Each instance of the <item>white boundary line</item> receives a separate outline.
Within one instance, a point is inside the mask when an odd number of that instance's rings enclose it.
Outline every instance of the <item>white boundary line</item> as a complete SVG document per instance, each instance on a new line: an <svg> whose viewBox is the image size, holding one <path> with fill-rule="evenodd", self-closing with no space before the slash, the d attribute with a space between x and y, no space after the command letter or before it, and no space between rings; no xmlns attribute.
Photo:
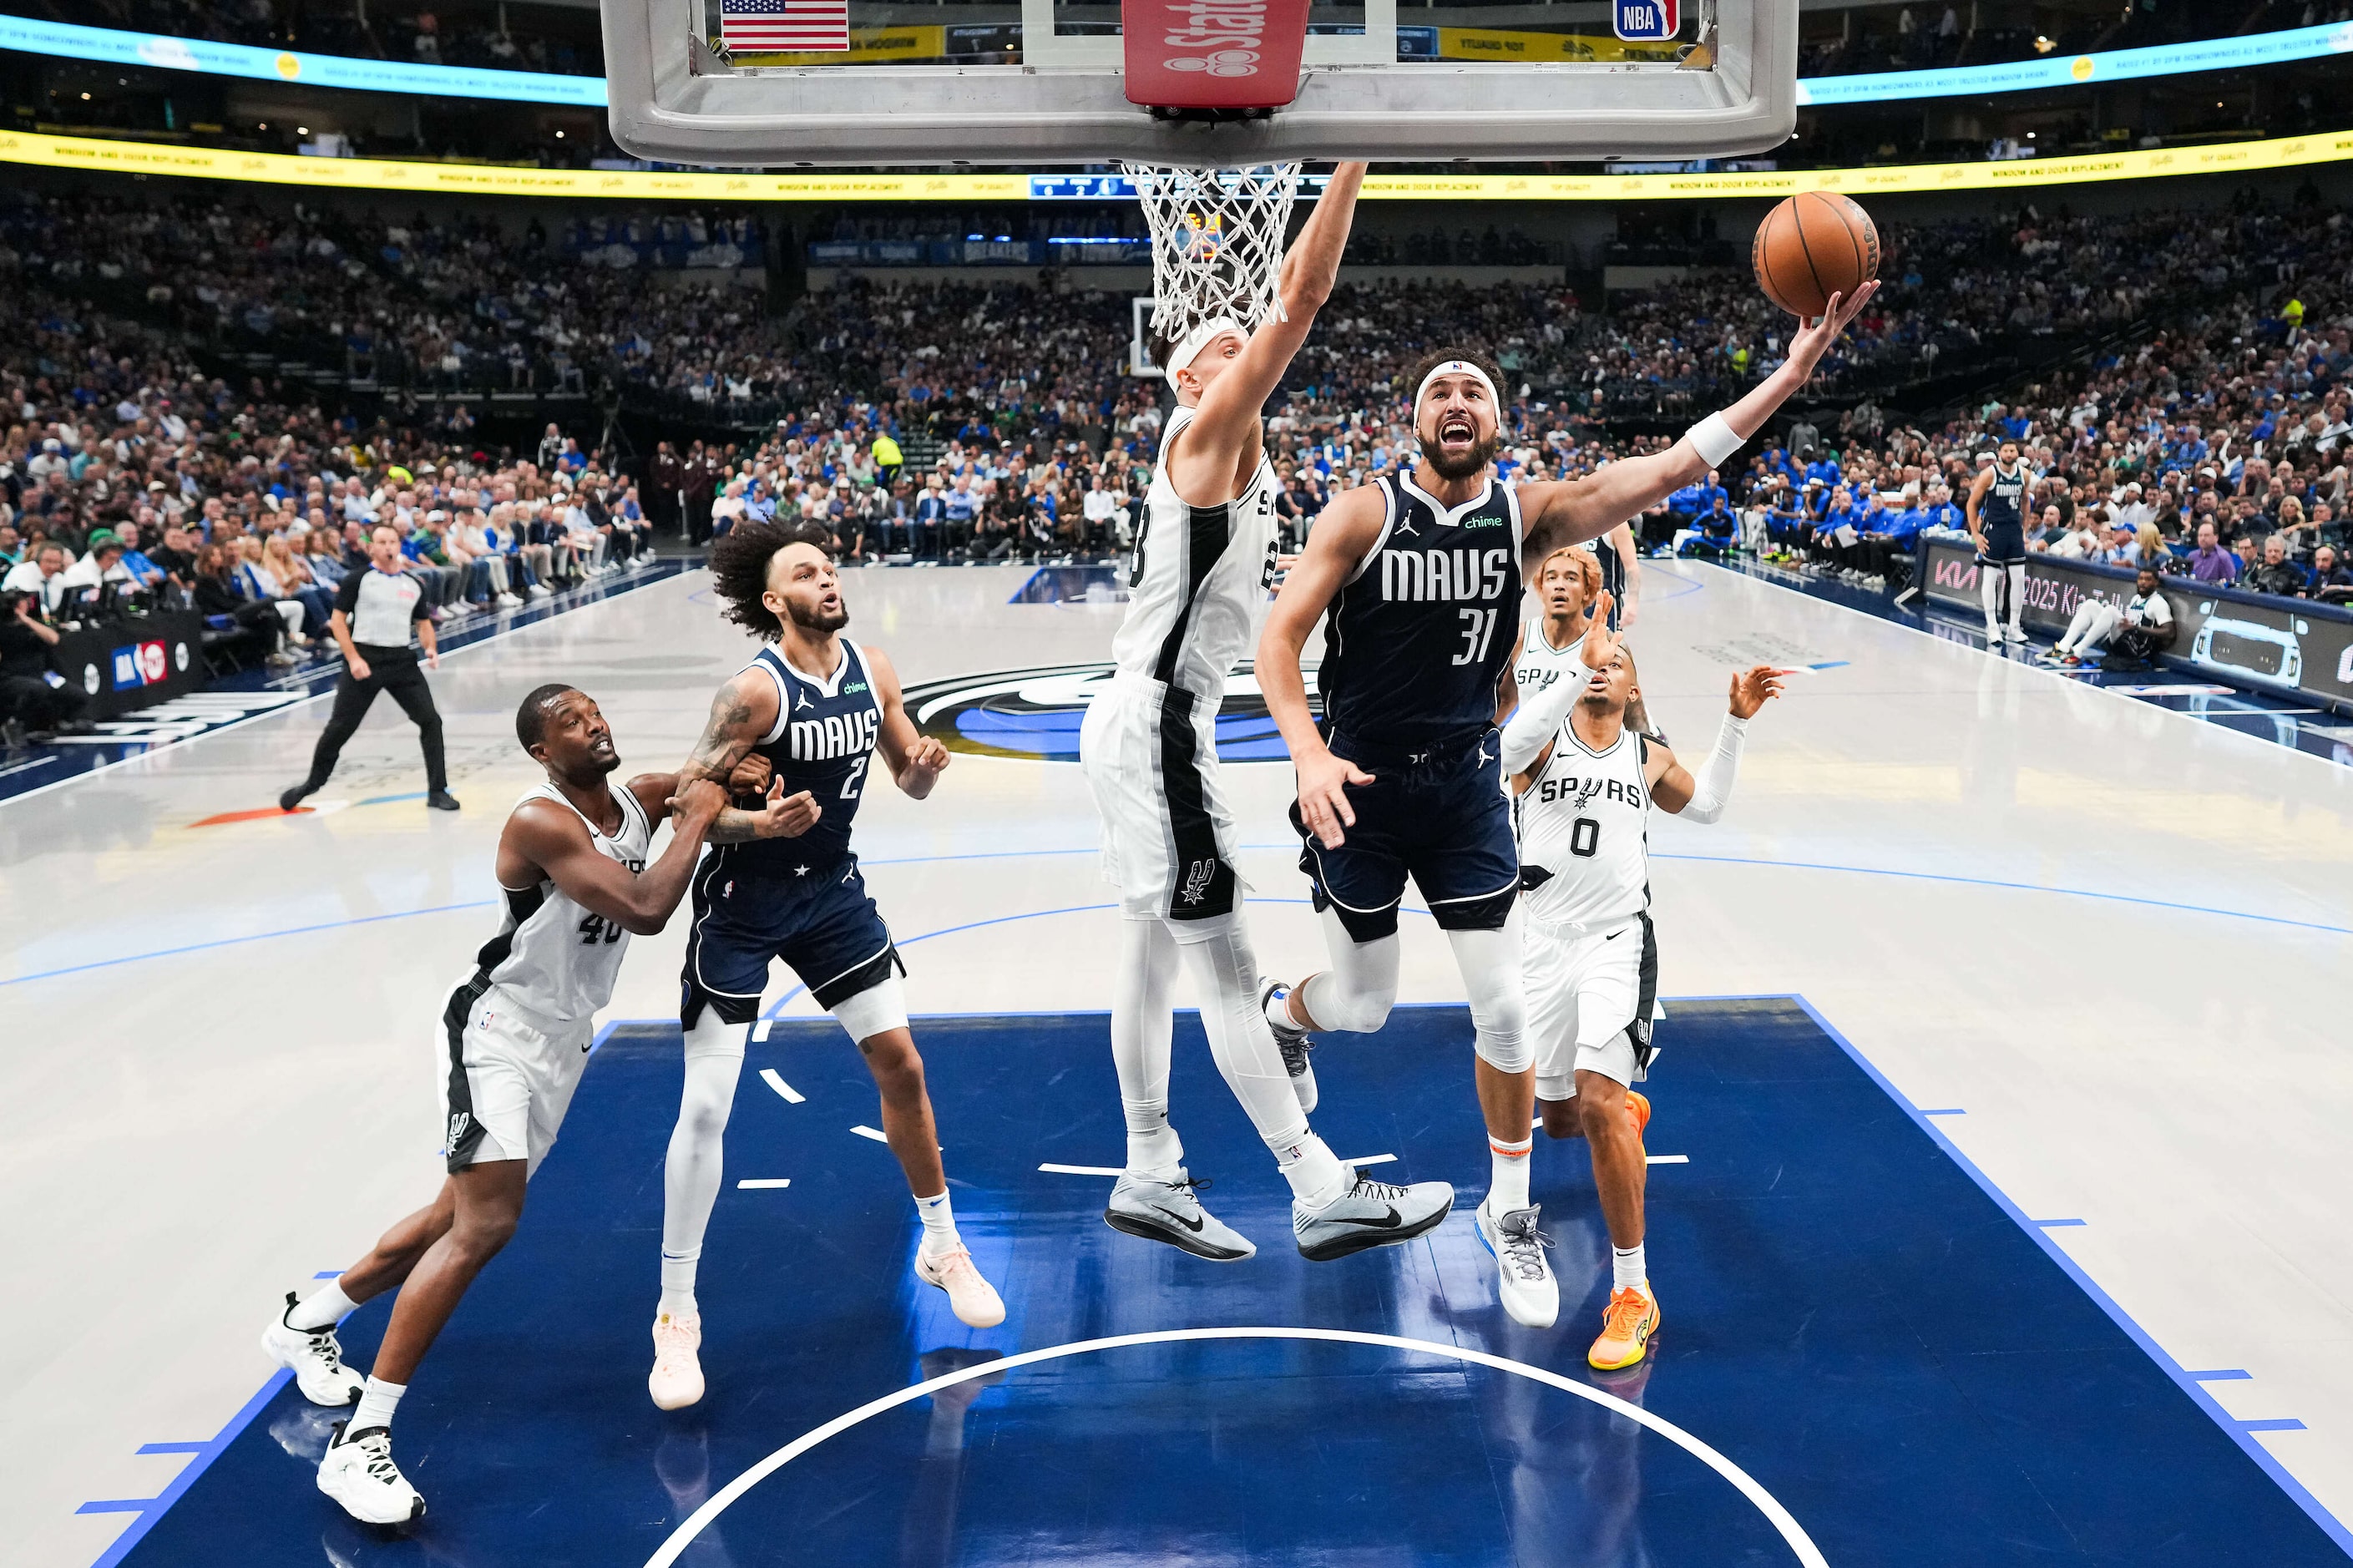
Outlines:
<svg viewBox="0 0 2353 1568"><path fill-rule="evenodd" d="M763 1068L758 1075L773 1090L788 1103L797 1104L804 1103L807 1098L796 1090L772 1068Z"/></svg>
<svg viewBox="0 0 2353 1568"><path fill-rule="evenodd" d="M1775 1529L1804 1568L1829 1568L1826 1558L1787 1509L1744 1470L1704 1441L1642 1407L1552 1372L1465 1347L1388 1335L1342 1330L1271 1327L1223 1327L1173 1330L1106 1337L1035 1350L977 1363L888 1394L814 1428L745 1470L698 1508L647 1562L646 1568L670 1568L710 1523L754 1487L804 1453L869 1418L944 1389L1020 1367L1073 1355L1158 1343L1222 1340L1297 1340L1373 1346L1446 1358L1521 1376L1591 1402L1659 1434L1701 1460L1747 1498Z"/></svg>
<svg viewBox="0 0 2353 1568"><path fill-rule="evenodd" d="M748 1178L739 1180L737 1186L739 1190L763 1190L782 1189L789 1187L791 1183L789 1178Z"/></svg>

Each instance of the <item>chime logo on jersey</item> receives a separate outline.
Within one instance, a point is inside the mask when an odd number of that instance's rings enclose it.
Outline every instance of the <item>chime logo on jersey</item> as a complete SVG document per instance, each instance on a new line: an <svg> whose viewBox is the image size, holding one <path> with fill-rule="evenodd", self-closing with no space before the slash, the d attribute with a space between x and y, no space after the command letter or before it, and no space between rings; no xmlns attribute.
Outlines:
<svg viewBox="0 0 2353 1568"><path fill-rule="evenodd" d="M1380 554L1382 599L1391 602L1492 601L1503 598L1511 581L1509 551L1504 548L1417 551L1385 551Z"/></svg>
<svg viewBox="0 0 2353 1568"><path fill-rule="evenodd" d="M1078 762L1080 731L1089 703L1110 688L1114 667L1107 662L976 673L907 688L904 708L920 731L956 752L980 755L1067 763ZM1223 763L1288 763L1288 752L1267 710L1250 662L1244 661L1228 679L1215 724L1217 754Z"/></svg>

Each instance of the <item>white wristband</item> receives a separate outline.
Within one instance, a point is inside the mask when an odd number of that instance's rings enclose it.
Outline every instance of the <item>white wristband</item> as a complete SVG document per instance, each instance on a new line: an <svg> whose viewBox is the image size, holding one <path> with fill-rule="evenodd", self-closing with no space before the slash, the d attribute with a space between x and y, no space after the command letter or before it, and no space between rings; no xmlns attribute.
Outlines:
<svg viewBox="0 0 2353 1568"><path fill-rule="evenodd" d="M1710 415L1688 429L1684 437L1712 468L1722 468L1739 449L1746 440L1733 430L1721 413L1717 412Z"/></svg>

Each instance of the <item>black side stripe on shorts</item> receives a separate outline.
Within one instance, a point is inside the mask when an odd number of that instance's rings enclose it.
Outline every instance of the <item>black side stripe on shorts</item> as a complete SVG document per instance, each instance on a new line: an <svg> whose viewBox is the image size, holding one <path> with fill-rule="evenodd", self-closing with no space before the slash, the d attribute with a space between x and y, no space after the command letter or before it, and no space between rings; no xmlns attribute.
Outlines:
<svg viewBox="0 0 2353 1568"><path fill-rule="evenodd" d="M1642 930L1642 945L1639 968L1639 986L1636 1016L1628 1031L1634 1047L1638 1068L1646 1070L1653 1053L1651 1041L1652 1017L1656 999L1659 968L1654 928L1648 911L1638 912Z"/></svg>
<svg viewBox="0 0 2353 1568"><path fill-rule="evenodd" d="M485 1131L473 1114L470 1083L463 1062L464 1035L472 1006L485 994L491 984L486 968L451 994L443 1016L449 1058L448 1102L450 1115L445 1136L447 1168L453 1175L470 1163L473 1153L485 1136Z"/></svg>
<svg viewBox="0 0 2353 1568"><path fill-rule="evenodd" d="M1159 773L1167 803L1175 850L1176 883L1166 915L1173 920L1199 920L1227 915L1234 910L1235 871L1222 858L1206 798L1194 719L1195 695L1172 685L1164 690L1159 722Z"/></svg>
<svg viewBox="0 0 2353 1568"><path fill-rule="evenodd" d="M1222 554L1229 537L1230 503L1209 507L1188 507L1186 542L1186 587L1184 602L1158 651L1154 668L1155 679L1164 682L1174 680L1200 588Z"/></svg>

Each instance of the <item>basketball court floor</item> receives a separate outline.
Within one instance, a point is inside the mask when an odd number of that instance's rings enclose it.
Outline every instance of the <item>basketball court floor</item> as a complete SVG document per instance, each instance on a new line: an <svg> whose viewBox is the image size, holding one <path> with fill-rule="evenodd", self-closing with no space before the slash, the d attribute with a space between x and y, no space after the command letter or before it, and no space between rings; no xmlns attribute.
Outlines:
<svg viewBox="0 0 2353 1568"><path fill-rule="evenodd" d="M1712 737L1731 671L1761 660L1806 669L1754 725L1732 809L1711 829L1662 818L1652 837L1665 1013L1651 1084L1651 1265L1665 1320L1652 1363L1626 1375L1588 1371L1608 1260L1582 1146L1539 1143L1534 1181L1564 1285L1561 1325L1535 1332L1504 1318L1467 1208L1417 1244L1309 1266L1288 1245L1286 1192L1183 1018L1173 1110L1214 1209L1261 1243L1254 1261L1218 1267L1110 1232L1099 1212L1123 1147L1104 1018L1114 931L1074 752L1078 714L1120 612L1099 576L996 570L854 573L851 634L892 652L925 723L961 752L929 802L871 791L857 828L870 882L904 948L962 1229L1011 1309L1000 1329L967 1331L907 1274L917 1229L855 1050L781 979L743 1080L702 1287L711 1398L665 1416L647 1398L663 1147L677 1095L676 980L683 924L632 946L608 1026L515 1241L464 1304L401 1408L398 1455L433 1510L405 1540L353 1527L311 1480L331 1415L304 1405L255 1342L282 1293L341 1268L438 1183L432 1021L497 918L489 851L508 804L536 774L512 735L520 694L563 679L601 701L628 767L670 768L697 733L711 690L749 654L693 571L470 644L436 676L461 815L423 811L412 729L381 703L315 813L249 816L301 772L324 705L301 700L0 805L2 1246L17 1265L0 1305L0 1492L12 1564L2300 1564L2343 1561L2353 1511L2353 1258L2342 1243L2353 1080L2342 1059L2353 967L2353 769L1746 576L1662 562L1633 635L1652 717L1690 749ZM1317 1125L1338 1152L1396 1179L1485 1180L1458 980L1435 930L1408 919L1403 1006L1381 1036L1324 1042ZM1266 966L1303 973L1321 954L1282 818L1290 775L1238 677L1223 738ZM385 1320L374 1302L343 1332L364 1366Z"/></svg>

